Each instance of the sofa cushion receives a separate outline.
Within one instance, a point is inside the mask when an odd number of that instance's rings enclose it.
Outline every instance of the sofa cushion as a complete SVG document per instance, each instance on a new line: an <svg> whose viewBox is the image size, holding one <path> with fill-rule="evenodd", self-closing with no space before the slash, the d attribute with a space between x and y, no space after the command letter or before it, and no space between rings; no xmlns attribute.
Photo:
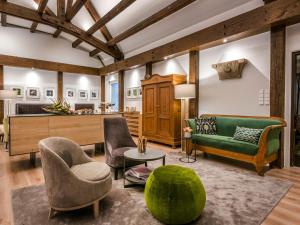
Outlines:
<svg viewBox="0 0 300 225"><path fill-rule="evenodd" d="M236 140L235 141L232 137L216 135L196 134L192 134L192 139L193 143L198 144L204 146L216 148L224 150L229 151L251 155L256 155L256 154L258 150L258 145L253 144Z"/></svg>
<svg viewBox="0 0 300 225"><path fill-rule="evenodd" d="M254 144L258 144L260 137L263 131L263 129L259 129L251 128L241 127L237 126L233 138L235 140L247 142Z"/></svg>
<svg viewBox="0 0 300 225"><path fill-rule="evenodd" d="M70 170L79 178L83 180L94 181L99 181L109 176L110 172L110 168L107 164L100 162L90 162L88 163L80 164L72 166Z"/></svg>
<svg viewBox="0 0 300 225"><path fill-rule="evenodd" d="M199 118L195 118L196 124L196 129L197 133L206 134L212 134L210 135L216 134L216 117L214 116L200 116Z"/></svg>

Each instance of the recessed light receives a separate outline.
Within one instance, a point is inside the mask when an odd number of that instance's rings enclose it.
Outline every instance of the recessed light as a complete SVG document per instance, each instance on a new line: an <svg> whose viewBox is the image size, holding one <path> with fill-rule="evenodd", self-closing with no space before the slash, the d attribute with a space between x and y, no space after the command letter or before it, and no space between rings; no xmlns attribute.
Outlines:
<svg viewBox="0 0 300 225"><path fill-rule="evenodd" d="M164 57L164 60L167 60L168 58L169 57Z"/></svg>
<svg viewBox="0 0 300 225"><path fill-rule="evenodd" d="M227 43L229 41L226 39L227 38L223 39L223 43Z"/></svg>

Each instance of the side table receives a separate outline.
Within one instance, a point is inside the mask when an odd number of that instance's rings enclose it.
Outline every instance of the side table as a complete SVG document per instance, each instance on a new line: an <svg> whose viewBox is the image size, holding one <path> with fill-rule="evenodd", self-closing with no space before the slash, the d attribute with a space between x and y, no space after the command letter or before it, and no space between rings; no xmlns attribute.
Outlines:
<svg viewBox="0 0 300 225"><path fill-rule="evenodd" d="M196 162L196 149L190 148L189 147L191 144L192 146L192 141L191 137L184 137L185 152L185 156L184 156L180 158L179 157L179 161L187 163L192 163ZM194 150L194 157L192 156L193 152Z"/></svg>

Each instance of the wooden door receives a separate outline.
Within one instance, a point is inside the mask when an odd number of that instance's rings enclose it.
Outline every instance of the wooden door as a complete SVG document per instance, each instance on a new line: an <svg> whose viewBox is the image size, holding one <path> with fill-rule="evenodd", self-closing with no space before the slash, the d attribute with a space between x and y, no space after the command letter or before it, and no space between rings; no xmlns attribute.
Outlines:
<svg viewBox="0 0 300 225"><path fill-rule="evenodd" d="M156 93L157 89L156 84L149 84L151 85L147 85L143 86L143 135L148 136L152 136L156 134L156 103L157 105L156 98Z"/></svg>
<svg viewBox="0 0 300 225"><path fill-rule="evenodd" d="M158 101L157 108L157 135L161 136L162 137L171 137L172 135L171 115L172 93L172 87L171 83L167 82L165 82L157 85L157 103Z"/></svg>

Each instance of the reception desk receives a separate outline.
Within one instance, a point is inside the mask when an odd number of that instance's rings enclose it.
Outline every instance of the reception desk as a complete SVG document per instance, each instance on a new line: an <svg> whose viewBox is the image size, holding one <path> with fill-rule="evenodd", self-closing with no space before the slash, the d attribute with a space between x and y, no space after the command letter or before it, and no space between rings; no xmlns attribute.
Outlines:
<svg viewBox="0 0 300 225"><path fill-rule="evenodd" d="M9 152L11 156L30 153L31 157L35 155L34 153L38 152L38 142L42 139L53 136L64 137L71 139L80 145L86 145L100 143L104 142L103 119L109 117L119 117L123 115L120 113L105 113L103 114L81 115L55 115L49 114L27 115L20 115L10 116L9 119L10 136L9 141Z"/></svg>

